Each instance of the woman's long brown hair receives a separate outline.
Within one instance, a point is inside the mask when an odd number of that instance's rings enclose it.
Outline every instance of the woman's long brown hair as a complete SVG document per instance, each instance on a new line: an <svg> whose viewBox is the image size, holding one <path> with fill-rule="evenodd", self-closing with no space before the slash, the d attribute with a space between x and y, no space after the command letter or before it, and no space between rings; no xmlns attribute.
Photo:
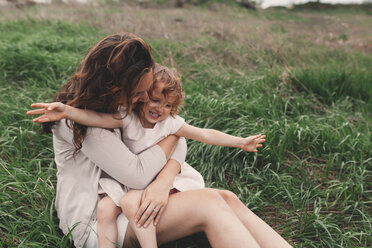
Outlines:
<svg viewBox="0 0 372 248"><path fill-rule="evenodd" d="M151 54L150 47L141 39L132 34L127 33L123 35L111 35L104 38L93 47L82 61L78 69L66 83L62 87L59 93L55 96L54 100L77 108L95 110L93 111L108 113L116 113L120 104L126 107L129 114L132 108L131 103L133 96L133 92L136 88L142 76L146 73L155 65ZM69 127L73 130L75 153L81 149L83 141L87 131L87 126L72 122L68 122ZM43 129L45 133L50 133L55 122L43 123ZM123 99L128 100L123 103Z"/></svg>

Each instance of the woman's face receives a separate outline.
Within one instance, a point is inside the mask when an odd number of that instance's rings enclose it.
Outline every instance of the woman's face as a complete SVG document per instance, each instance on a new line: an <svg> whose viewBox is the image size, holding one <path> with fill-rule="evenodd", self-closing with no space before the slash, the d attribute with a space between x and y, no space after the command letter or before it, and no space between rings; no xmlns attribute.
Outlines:
<svg viewBox="0 0 372 248"><path fill-rule="evenodd" d="M153 71L151 67L150 69L147 73L143 75L135 90L133 92L132 104L134 104L138 102L147 102L148 100L148 93L147 93L150 89L153 83Z"/></svg>

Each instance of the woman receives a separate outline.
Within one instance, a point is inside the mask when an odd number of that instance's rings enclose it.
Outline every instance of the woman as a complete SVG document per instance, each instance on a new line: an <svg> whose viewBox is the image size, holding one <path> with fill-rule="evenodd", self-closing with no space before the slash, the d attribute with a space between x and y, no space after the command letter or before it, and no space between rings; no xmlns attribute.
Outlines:
<svg viewBox="0 0 372 248"><path fill-rule="evenodd" d="M98 196L98 180L102 177L110 176L130 188L144 189L140 208L128 205L128 211L132 211L138 218L138 227L147 226L153 222L157 224L157 237L159 245L201 231L205 232L213 247L290 247L290 245L265 223L251 212L232 192L212 189L196 190L176 193L169 195L169 190L172 186L174 177L179 173L186 153L186 145L184 140L180 140L175 136L170 136L160 142L155 146L137 155L132 154L121 141L119 130L112 131L96 128L90 128L78 124L61 121L43 126L46 132L53 132L53 141L57 170L57 185L56 208L61 228L66 235L71 231L76 247L97 247L96 228L96 216ZM138 101L148 101L147 91L152 87L154 63L148 45L141 39L129 34L108 36L92 48L82 62L78 70L57 95L54 100L76 107L90 109L100 112L113 113L123 104L129 113ZM120 215L117 221L119 233L117 244L130 248L135 237L124 216ZM53 116L48 113L50 121L61 120L63 116L57 113ZM49 110L40 109L28 112L30 114L45 114ZM103 203L97 207L106 208Z"/></svg>

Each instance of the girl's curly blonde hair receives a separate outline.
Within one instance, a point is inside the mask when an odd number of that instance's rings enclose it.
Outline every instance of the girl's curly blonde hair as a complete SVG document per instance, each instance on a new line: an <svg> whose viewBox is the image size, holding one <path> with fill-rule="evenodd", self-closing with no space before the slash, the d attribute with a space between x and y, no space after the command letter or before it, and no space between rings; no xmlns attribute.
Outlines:
<svg viewBox="0 0 372 248"><path fill-rule="evenodd" d="M162 92L162 93L166 99L167 98L171 97L175 99L172 106L170 114L172 115L170 116L175 116L179 111L180 106L183 104L184 98L185 96L182 88L182 84L177 72L175 68L169 68L156 63L154 69L154 82L153 87L155 86L157 82L162 82L166 85L165 86Z"/></svg>

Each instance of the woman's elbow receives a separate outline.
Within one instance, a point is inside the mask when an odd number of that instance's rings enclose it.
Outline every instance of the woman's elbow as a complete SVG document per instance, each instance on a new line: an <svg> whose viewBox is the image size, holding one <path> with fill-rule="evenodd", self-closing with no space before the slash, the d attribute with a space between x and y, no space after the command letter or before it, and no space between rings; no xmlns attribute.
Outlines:
<svg viewBox="0 0 372 248"><path fill-rule="evenodd" d="M140 177L129 177L131 178L125 177L116 177L115 179L122 184L132 189L144 189L148 184L148 183L143 181Z"/></svg>
<svg viewBox="0 0 372 248"><path fill-rule="evenodd" d="M142 190L146 188L153 180L155 176L147 175L143 173L138 173L138 174L128 177L127 178L128 174L125 176L119 179L116 179L119 181L124 185L130 188L135 189Z"/></svg>
<svg viewBox="0 0 372 248"><path fill-rule="evenodd" d="M159 172L160 171L155 170L156 166L152 166L148 163L143 163L143 161L139 159L135 160L137 161L132 161L128 163L126 169L121 173L117 176L116 180L117 180L124 185L130 188L137 189L141 190L146 188L154 179Z"/></svg>
<svg viewBox="0 0 372 248"><path fill-rule="evenodd" d="M142 179L140 178L137 179L139 180L135 180L137 181L133 183L132 187L129 188L140 190L143 190L150 184L151 180L147 181L144 181L142 177Z"/></svg>

